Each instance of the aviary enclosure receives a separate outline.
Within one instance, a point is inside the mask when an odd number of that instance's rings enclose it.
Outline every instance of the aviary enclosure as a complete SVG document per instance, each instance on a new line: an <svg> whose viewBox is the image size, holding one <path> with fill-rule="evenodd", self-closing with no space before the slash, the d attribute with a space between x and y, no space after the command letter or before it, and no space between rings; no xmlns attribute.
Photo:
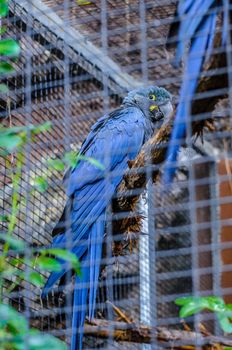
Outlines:
<svg viewBox="0 0 232 350"><path fill-rule="evenodd" d="M73 257L49 250L53 238L63 230L56 225L62 214L69 228L71 206L63 213L66 201L67 178L77 159L89 163L101 172L101 165L95 158L85 159L78 152L92 125L102 116L119 107L128 92L137 88L153 85L166 88L172 95L173 114L166 123L158 122L155 131L134 160L128 162L128 167L108 205L104 226L104 238L97 289L95 315L90 319L86 313L83 340L83 349L217 349L232 348L232 306L232 227L231 88L231 1L143 0L8 0L9 11L1 19L1 39L10 38L18 42L21 52L11 59L12 70L0 67L1 79L0 111L2 140L8 130L15 144L7 144L8 152L1 152L0 194L1 244L4 259L0 258L1 302L12 307L25 317L27 330L19 348L16 339L11 347L0 334L1 349L48 349L31 345L29 329L38 329L41 335L50 334L64 342L57 349L69 348L73 331L72 318L74 289L92 288L84 279L85 268L72 261ZM175 164L174 178L169 182L164 182L167 150L173 129L178 122L177 113L183 82L194 78L184 72L195 36L206 36L203 22L214 13L210 29L214 31L210 48L205 52L196 49L194 54L204 56L185 120L186 127ZM55 264L65 256L74 267L42 299L41 292L51 270L60 268ZM186 33L192 32L192 36L186 38L180 35L181 5L186 7L183 17L195 6L194 18L185 18ZM4 275L3 259L11 262L14 268L24 274ZM184 46L181 64L175 64L177 42ZM10 330L6 315L0 305L0 327ZM65 243L65 249L71 249L71 232ZM16 137L25 137L19 151ZM110 148L106 144L101 153L108 154ZM9 128L23 126L27 129L14 129L11 134ZM79 283L74 283L75 273L79 274ZM16 325L14 337L21 336ZM104 172L106 178L115 174ZM51 343L50 347L56 349L56 344ZM48 251L44 256L44 246ZM7 2L2 0L0 6Z"/></svg>

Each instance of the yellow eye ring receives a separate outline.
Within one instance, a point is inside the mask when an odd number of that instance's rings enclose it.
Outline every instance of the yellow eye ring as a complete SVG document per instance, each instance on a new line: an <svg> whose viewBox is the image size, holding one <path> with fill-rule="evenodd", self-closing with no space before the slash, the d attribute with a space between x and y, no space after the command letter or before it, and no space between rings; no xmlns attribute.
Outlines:
<svg viewBox="0 0 232 350"><path fill-rule="evenodd" d="M156 96L151 94L150 96L149 94L149 99L151 99L155 101L156 100Z"/></svg>

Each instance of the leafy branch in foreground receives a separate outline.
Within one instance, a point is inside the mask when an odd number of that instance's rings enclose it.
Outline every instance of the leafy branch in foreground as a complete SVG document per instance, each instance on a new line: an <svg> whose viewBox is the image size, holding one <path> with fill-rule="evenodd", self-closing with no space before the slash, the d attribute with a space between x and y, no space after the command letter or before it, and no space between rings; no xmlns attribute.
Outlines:
<svg viewBox="0 0 232 350"><path fill-rule="evenodd" d="M26 348L30 350L37 350L46 349L50 348L56 350L67 350L66 346L63 342L56 338L50 335L42 334L40 332L33 329L28 329L27 319L21 314L18 313L15 309L8 305L0 304L0 348L3 350L23 350Z"/></svg>
<svg viewBox="0 0 232 350"><path fill-rule="evenodd" d="M35 249L31 249L25 241L15 238L14 233L17 221L17 217L22 203L26 205L26 198L19 192L25 158L23 148L26 144L29 136L32 141L38 134L51 128L51 123L47 123L37 126L28 126L8 128L0 128L0 154L6 157L7 168L11 176L12 188L12 197L10 214L1 216L7 226L7 231L0 233L0 240L3 245L2 252L0 256L0 348L5 350L9 349L22 350L26 345L29 350L44 349L50 347L55 350L63 350L67 349L66 345L58 339L50 335L45 335L33 329L29 329L27 320L23 315L19 313L9 305L3 303L3 297L9 296L16 286L23 280L33 284L38 287L44 285L44 279L40 271L59 271L62 267L61 263L55 258L61 258L67 263L78 273L80 273L79 262L75 255L64 250L48 249L41 249L38 253ZM8 156L14 150L16 160L14 170L8 160ZM11 285L7 288L3 288L7 282L11 281ZM25 251L30 251L31 258L25 255ZM36 187L32 187L30 194L36 191Z"/></svg>
<svg viewBox="0 0 232 350"><path fill-rule="evenodd" d="M0 242L2 242L2 252L0 255L0 348L4 350L23 350L26 346L30 350L46 349L50 347L55 350L64 350L68 348L62 341L50 335L42 334L34 329L30 329L26 318L9 305L3 303L3 297L10 297L10 294L19 283L24 280L38 287L43 286L45 281L41 273L43 271L60 271L63 263L69 264L74 271L80 275L80 266L77 257L64 249L35 249L30 247L26 242L15 237L15 229L18 215L22 205L26 205L27 200L20 191L20 184L22 180L23 169L25 162L25 155L24 148L29 138L33 141L39 133L50 130L52 124L48 123L37 126L31 125L27 126L8 128L0 127L0 154L5 157L8 172L11 177L12 189L11 209L9 215L1 215L1 219L5 222L7 228L5 232L0 232ZM9 162L8 157L14 150L15 160L14 166ZM31 195L38 190L36 186L32 186L29 195ZM30 257L24 254L30 251ZM10 287L6 286L10 281Z"/></svg>
<svg viewBox="0 0 232 350"><path fill-rule="evenodd" d="M176 305L180 306L179 316L182 318L185 318L206 310L215 313L218 319L220 325L223 331L227 333L232 333L232 304L226 304L222 298L214 296L202 297L194 297L190 296L190 297L177 298L175 301Z"/></svg>
<svg viewBox="0 0 232 350"><path fill-rule="evenodd" d="M63 259L62 261L69 264L76 272L80 274L80 269L79 262L75 255L62 249L43 249L38 252L30 247L25 241L16 238L14 233L19 213L22 205L26 205L27 199L20 192L20 186L25 158L23 148L29 140L33 141L38 134L51 128L51 123L48 122L38 126L33 125L7 128L0 126L0 156L4 156L9 175L11 178L12 191L11 206L9 215L3 214L0 215L0 220L5 224L6 230L0 233L1 252L0 257L0 350L7 350L38 350L50 348L56 350L67 350L67 346L61 341L53 336L41 333L34 329L30 329L26 317L7 304L3 300L9 298L10 294L19 283L24 280L36 286L42 286L44 283L44 278L38 270L47 271L59 271L62 267L61 263L55 258ZM11 58L17 58L20 52L20 46L16 40L9 38L0 39L0 75L4 77L16 71L10 62ZM0 0L0 19L8 14L8 0ZM3 81L0 85L0 93L6 93L9 91L7 86ZM10 164L9 157L14 152L16 161L14 165ZM0 28L0 35L4 34L6 30L1 21ZM31 188L29 196L38 188L35 186ZM43 185L45 191L47 187L45 182ZM29 252L29 257L24 253Z"/></svg>
<svg viewBox="0 0 232 350"><path fill-rule="evenodd" d="M28 198L20 192L21 182L23 177L25 161L25 146L29 141L35 141L36 135L51 130L51 123L48 122L41 125L35 126L34 125L6 128L0 126L0 155L4 156L6 161L8 172L11 176L12 190L12 200L11 209L9 215L4 214L0 216L8 228L5 232L0 232L0 242L2 242L3 248L0 256L0 328L1 325L1 306L4 306L3 310L8 309L9 315L18 315L20 319L24 318L8 305L3 304L3 287L6 281L11 281L10 286L4 290L4 296L9 296L16 286L24 280L38 287L43 286L45 282L41 271L58 272L63 268L63 264L67 264L79 275L81 275L79 260L76 255L64 249L52 248L42 248L38 249L32 248L24 241L15 238L14 232L16 227L17 219L21 209L25 208ZM55 338L47 335L43 336L28 328L26 333L25 329L11 326L13 321L10 318L0 329L0 342L3 346L2 349L8 349L11 343L13 349L23 349L25 336L27 333L28 348L29 350L42 348L41 342L50 341L53 349L59 350L64 349L64 344ZM28 195L31 196L37 191L42 192L46 191L49 185L48 180L49 171L63 171L67 166L71 170L77 165L79 161L87 161L98 168L103 171L104 167L99 162L92 158L74 152L70 152L65 154L62 159L49 159L46 163L48 169L46 173L31 179L31 186ZM13 167L8 158L14 152L15 163ZM38 347L30 347L30 338L32 343L36 339ZM25 254L25 252L30 252L30 258ZM47 344L44 348L48 348L50 343ZM5 342L1 340L1 334Z"/></svg>
<svg viewBox="0 0 232 350"><path fill-rule="evenodd" d="M1 57L0 66L0 74L2 75L9 74L15 71L14 67L12 65L9 61L12 58L16 58L18 57L20 52L20 48L19 44L16 40L9 38L5 38L0 40L0 53ZM8 13L8 1L6 0L0 0L0 18L5 17ZM4 93L8 92L8 88L6 84L2 83L0 85L0 92ZM6 32L6 28L2 26L2 23L0 26L0 35L4 34Z"/></svg>

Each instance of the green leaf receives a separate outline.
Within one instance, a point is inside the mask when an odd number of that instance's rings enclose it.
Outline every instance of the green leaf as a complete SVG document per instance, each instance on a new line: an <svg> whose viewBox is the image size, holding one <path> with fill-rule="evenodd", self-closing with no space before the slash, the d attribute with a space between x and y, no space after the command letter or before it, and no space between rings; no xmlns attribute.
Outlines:
<svg viewBox="0 0 232 350"><path fill-rule="evenodd" d="M183 301L182 299L182 306L179 313L180 317L183 318L188 317L201 311L209 308L209 304L207 300L205 298L197 297L189 297L187 300L185 297ZM182 297L174 301L176 302L175 303L179 305L180 305Z"/></svg>
<svg viewBox="0 0 232 350"><path fill-rule="evenodd" d="M89 157L79 154L76 152L70 151L72 152L68 152L64 155L64 159L68 166L72 167L70 168L75 168L77 164L80 160L86 161L90 163L101 170L104 170L105 168L100 162L95 159L96 158Z"/></svg>
<svg viewBox="0 0 232 350"><path fill-rule="evenodd" d="M7 345L2 349L6 350L4 349L21 350L25 350L25 347L24 338L20 336L15 336L11 339L9 339Z"/></svg>
<svg viewBox="0 0 232 350"><path fill-rule="evenodd" d="M80 6L88 5L92 4L92 2L83 0L77 0L77 4Z"/></svg>
<svg viewBox="0 0 232 350"><path fill-rule="evenodd" d="M4 56L18 56L20 52L20 47L19 45L15 40L11 39L3 39L5 40L0 40L0 54Z"/></svg>
<svg viewBox="0 0 232 350"><path fill-rule="evenodd" d="M175 302L177 305L182 306L195 307L202 309L204 308L209 310L213 312L221 311L225 311L225 304L222 298L214 296L211 296L207 297L185 297L176 299Z"/></svg>
<svg viewBox="0 0 232 350"><path fill-rule="evenodd" d="M191 303L194 297L190 296L191 297L183 297L175 299L175 304L181 306L189 303L190 301Z"/></svg>
<svg viewBox="0 0 232 350"><path fill-rule="evenodd" d="M19 147L22 143L22 138L20 136L16 135L8 134L9 135L2 133L0 130L0 148L2 148L6 149L10 152L14 150L15 148Z"/></svg>
<svg viewBox="0 0 232 350"><path fill-rule="evenodd" d="M225 305L223 309L222 307L222 309L217 312L219 312L223 313L223 314L232 320L232 310L231 305Z"/></svg>
<svg viewBox="0 0 232 350"><path fill-rule="evenodd" d="M35 262L36 265L43 270L46 270L52 272L57 272L61 271L62 267L62 266L56 259L48 257L42 256L41 256L37 258Z"/></svg>
<svg viewBox="0 0 232 350"><path fill-rule="evenodd" d="M65 169L65 165L63 161L59 159L49 159L48 161L49 167L58 171L63 171Z"/></svg>
<svg viewBox="0 0 232 350"><path fill-rule="evenodd" d="M33 134L36 134L34 135L41 133L45 131L49 131L51 129L52 125L53 124L49 121L46 122L40 125L34 126L35 125L30 125L29 127Z"/></svg>
<svg viewBox="0 0 232 350"><path fill-rule="evenodd" d="M8 74L14 72L15 70L12 65L7 62L3 61L5 62L0 62L0 74Z"/></svg>
<svg viewBox="0 0 232 350"><path fill-rule="evenodd" d="M69 167L74 168L76 167L78 160L78 156L77 152L72 151L70 152L65 153L64 158L65 161Z"/></svg>
<svg viewBox="0 0 232 350"><path fill-rule="evenodd" d="M0 92L4 94L8 93L9 91L9 89L7 85L5 84L0 84Z"/></svg>
<svg viewBox="0 0 232 350"><path fill-rule="evenodd" d="M42 250L42 254L49 254L53 255L70 263L72 267L79 276L81 273L80 267L80 263L77 257L74 253L67 251L69 250L55 248L51 248L43 251Z"/></svg>
<svg viewBox="0 0 232 350"><path fill-rule="evenodd" d="M202 311L205 308L198 305L189 303L190 304L187 304L183 306L182 307L179 312L179 316L182 318L188 317L193 315L197 313Z"/></svg>
<svg viewBox="0 0 232 350"><path fill-rule="evenodd" d="M27 140L26 136L29 131L34 135L47 130L51 127L51 122L47 122L43 124L38 126L31 125L18 127L4 128L0 128L0 148L2 148L10 153L11 152L16 148L20 146L27 141ZM45 186L46 188L45 181L41 179L38 179L38 187L43 193ZM8 87L1 83L0 88L2 85L3 91L1 92L7 92Z"/></svg>
<svg viewBox="0 0 232 350"><path fill-rule="evenodd" d="M101 170L105 170L105 167L98 161L94 158L90 157L87 157L82 155L78 155L78 160L82 160L86 161L90 163Z"/></svg>
<svg viewBox="0 0 232 350"><path fill-rule="evenodd" d="M213 296L208 296L210 297L206 297L203 299L207 300L208 304L208 307L212 312L223 311L225 310L225 304L223 299L219 297Z"/></svg>
<svg viewBox="0 0 232 350"><path fill-rule="evenodd" d="M220 325L224 332L232 333L232 322L229 321L232 320L232 304L225 305L224 301L222 298L214 296L210 296L208 297L189 297L179 298L175 300L175 303L181 307L179 314L180 314L180 317L187 317L202 311L205 310L209 310L213 312L217 315Z"/></svg>
<svg viewBox="0 0 232 350"><path fill-rule="evenodd" d="M50 335L46 334L42 334L38 332L35 332L32 330L29 335L28 340L28 346L29 350L43 350L47 349L58 350L66 350L68 349L65 343L58 339Z"/></svg>
<svg viewBox="0 0 232 350"><path fill-rule="evenodd" d="M5 33L6 33L7 28L3 26L4 27L0 27L0 35L4 34Z"/></svg>
<svg viewBox="0 0 232 350"><path fill-rule="evenodd" d="M19 126L21 127L16 127L4 128L6 127L0 128L0 134L8 135L13 136L17 135L21 132L26 131L26 127L24 126Z"/></svg>
<svg viewBox="0 0 232 350"><path fill-rule="evenodd" d="M17 266L15 267L19 266L19 265L24 263L24 259L15 258L11 258L10 260L10 264L13 266Z"/></svg>
<svg viewBox="0 0 232 350"><path fill-rule="evenodd" d="M30 282L35 285L35 286L40 287L44 285L45 281L44 277L39 273L35 271L34 271L30 273L29 272L28 281Z"/></svg>
<svg viewBox="0 0 232 350"><path fill-rule="evenodd" d="M7 278L18 275L18 271L19 272L16 268L13 267L4 260L4 262L1 262L0 271L1 278Z"/></svg>
<svg viewBox="0 0 232 350"><path fill-rule="evenodd" d="M27 322L25 318L14 309L11 306L3 304L0 304L0 328L2 328L6 326L10 327L11 331L13 335L17 334L21 334L22 335L26 334L27 328Z"/></svg>
<svg viewBox="0 0 232 350"><path fill-rule="evenodd" d="M0 3L0 17L5 17L8 13L8 5L6 0L1 0Z"/></svg>
<svg viewBox="0 0 232 350"><path fill-rule="evenodd" d="M9 222L9 216L7 215L0 215L0 222Z"/></svg>
<svg viewBox="0 0 232 350"><path fill-rule="evenodd" d="M42 193L46 191L48 188L48 183L45 177L39 176L41 177L37 177L34 179L33 180L34 185L37 190Z"/></svg>
<svg viewBox="0 0 232 350"><path fill-rule="evenodd" d="M24 241L21 240L11 236L9 236L4 232L0 232L0 240L1 240L8 243L12 249L19 251L21 251L25 250L26 245Z"/></svg>
<svg viewBox="0 0 232 350"><path fill-rule="evenodd" d="M229 318L224 315L221 313L217 313L217 316L221 327L224 332L228 333L232 333L232 324L229 319Z"/></svg>

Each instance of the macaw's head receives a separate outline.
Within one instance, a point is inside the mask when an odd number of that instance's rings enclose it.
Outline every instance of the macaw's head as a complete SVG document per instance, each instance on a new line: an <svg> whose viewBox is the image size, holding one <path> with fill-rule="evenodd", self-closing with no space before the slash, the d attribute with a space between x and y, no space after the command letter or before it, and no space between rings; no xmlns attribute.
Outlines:
<svg viewBox="0 0 232 350"><path fill-rule="evenodd" d="M173 111L173 107L171 102L172 98L171 94L164 88L159 87L155 86L151 86L146 88L139 88L132 91L128 93L128 95L124 98L123 103L126 104L130 104L137 105L143 112L146 117L150 119L154 122L156 122L162 119L168 119Z"/></svg>

